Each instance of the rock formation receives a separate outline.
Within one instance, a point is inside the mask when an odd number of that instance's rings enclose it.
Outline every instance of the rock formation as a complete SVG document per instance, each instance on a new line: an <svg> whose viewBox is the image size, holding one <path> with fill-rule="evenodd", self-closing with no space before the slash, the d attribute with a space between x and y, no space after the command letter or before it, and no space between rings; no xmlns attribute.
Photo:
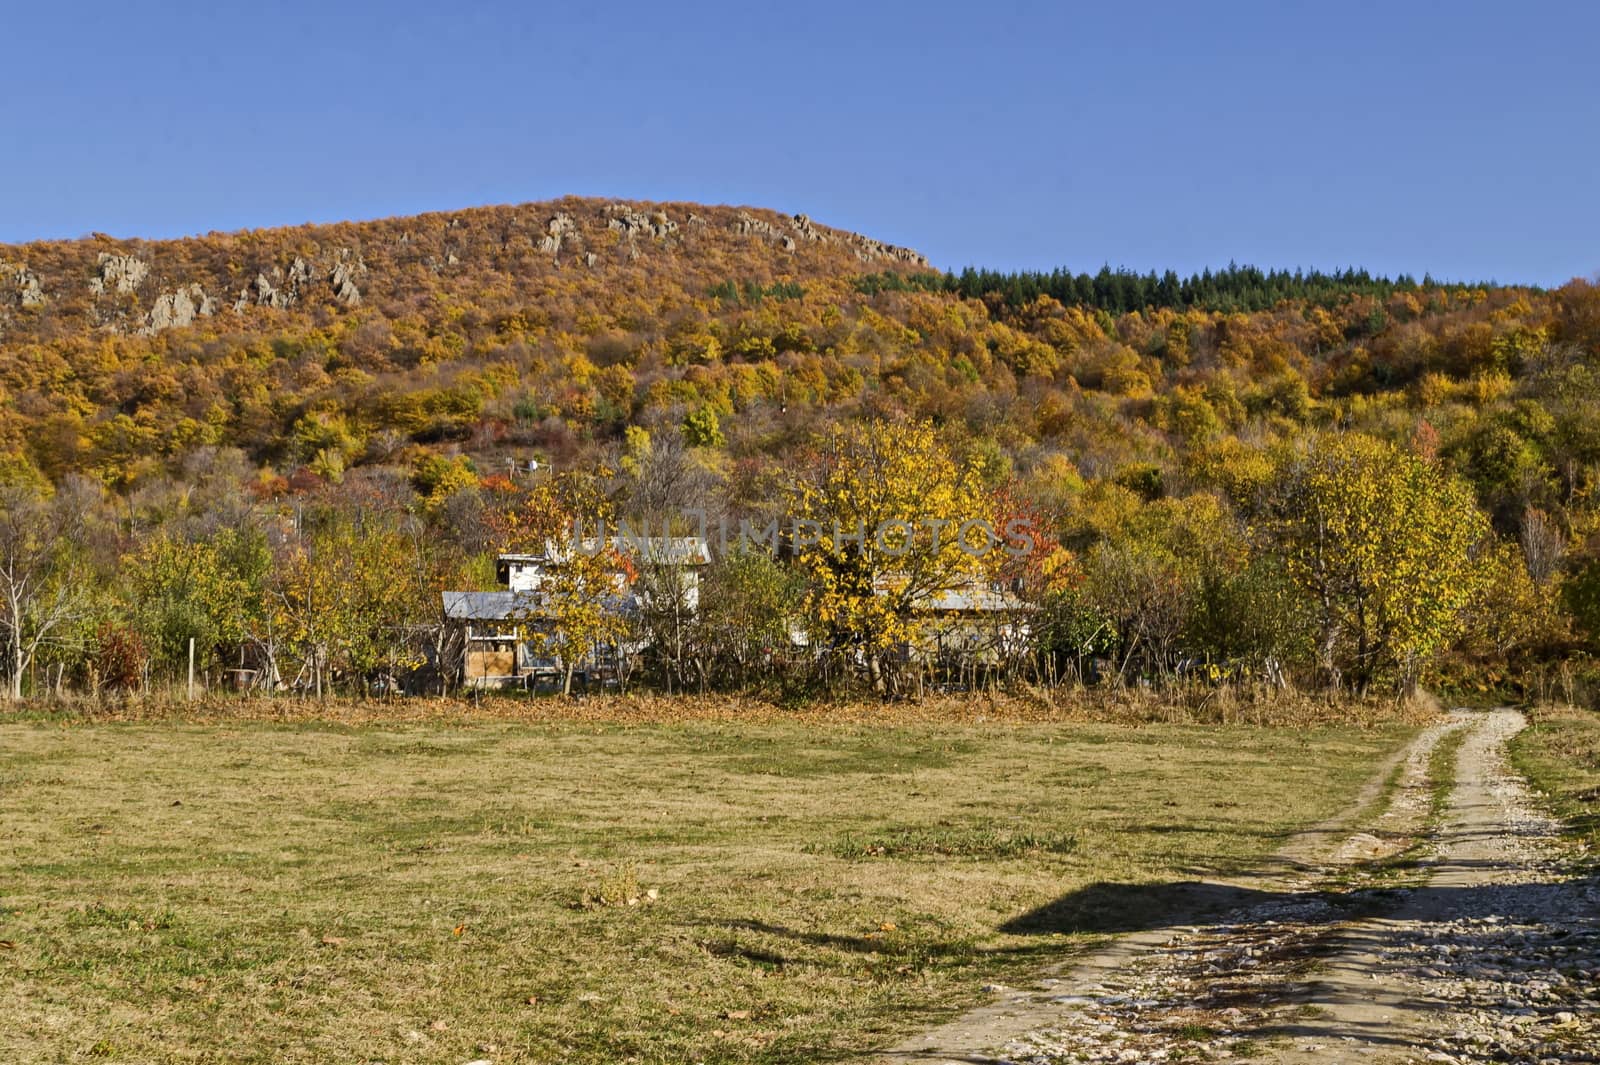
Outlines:
<svg viewBox="0 0 1600 1065"><path fill-rule="evenodd" d="M347 307L359 306L363 296L355 283L356 278L365 274L368 268L360 257L348 248L340 248L337 253L338 257L329 274L329 281L334 291L334 298Z"/></svg>
<svg viewBox="0 0 1600 1065"><path fill-rule="evenodd" d="M238 313L253 305L284 309L295 306L312 293L317 279L324 278L334 299L351 308L362 303L362 294L355 280L365 275L368 269L361 256L348 247L336 248L330 257L319 257L315 264L297 255L287 267L275 266L269 271L259 271L253 282L240 290L232 308Z"/></svg>
<svg viewBox="0 0 1600 1065"><path fill-rule="evenodd" d="M141 333L145 335L151 335L167 328L181 328L191 325L197 317L208 317L214 314L217 306L216 301L206 293L202 286L195 282L171 292L163 292L156 300L146 317Z"/></svg>
<svg viewBox="0 0 1600 1065"><path fill-rule="evenodd" d="M111 292L124 295L134 293L149 274L150 264L131 255L102 252L98 257L98 275L90 280L89 288L96 296Z"/></svg>
<svg viewBox="0 0 1600 1065"><path fill-rule="evenodd" d="M14 306L24 308L32 308L42 306L46 300L38 278L24 265L0 261L0 306Z"/></svg>
<svg viewBox="0 0 1600 1065"><path fill-rule="evenodd" d="M733 231L743 236L756 236L777 244L787 251L795 251L796 244L793 237L783 232L778 226L755 217L747 212L740 212L732 224Z"/></svg>
<svg viewBox="0 0 1600 1065"><path fill-rule="evenodd" d="M677 223L669 219L664 211L643 212L628 204L617 203L608 206L605 210L608 217L607 229L621 232L631 239L637 235L643 234L662 239L679 229Z"/></svg>
<svg viewBox="0 0 1600 1065"><path fill-rule="evenodd" d="M540 251L554 256L560 252L564 239L579 232L578 225L572 217L565 213L558 213L549 219L546 225L546 234L540 241L538 246Z"/></svg>
<svg viewBox="0 0 1600 1065"><path fill-rule="evenodd" d="M860 261L871 262L886 260L924 267L929 266L926 258L913 250L886 244L858 234L839 231L827 231L817 226L804 214L793 215L789 220L789 233L778 225L756 217L747 212L740 212L732 224L733 231L744 236L752 236L767 240L791 252L797 249L796 237L808 243L828 244L837 242L849 247Z"/></svg>

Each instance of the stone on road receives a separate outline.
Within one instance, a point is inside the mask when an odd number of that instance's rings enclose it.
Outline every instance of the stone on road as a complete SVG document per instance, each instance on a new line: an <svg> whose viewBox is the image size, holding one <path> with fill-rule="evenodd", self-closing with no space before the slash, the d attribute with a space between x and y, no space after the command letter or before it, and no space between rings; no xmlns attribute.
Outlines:
<svg viewBox="0 0 1600 1065"><path fill-rule="evenodd" d="M1267 1060L1290 1062L1600 1062L1600 883L1578 874L1560 852L1557 825L1537 810L1526 787L1506 762L1506 744L1526 722L1517 711L1455 712L1419 736L1401 760L1397 786L1383 813L1329 843L1319 831L1287 849L1278 864L1244 880L1174 886L1174 910L1188 915L1126 936L1086 958L1044 974L1036 987L998 994L995 1001L875 1057L877 1061L1060 1063ZM1438 742L1462 731L1447 804L1436 816L1427 766Z"/></svg>

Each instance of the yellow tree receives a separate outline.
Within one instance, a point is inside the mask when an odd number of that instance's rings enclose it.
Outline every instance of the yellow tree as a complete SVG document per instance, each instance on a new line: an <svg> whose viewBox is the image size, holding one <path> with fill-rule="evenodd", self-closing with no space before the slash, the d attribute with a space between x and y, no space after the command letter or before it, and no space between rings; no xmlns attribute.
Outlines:
<svg viewBox="0 0 1600 1065"><path fill-rule="evenodd" d="M918 630L917 607L930 598L981 577L1004 556L994 542L993 509L974 462L958 459L926 422L875 420L835 426L823 438L794 487L794 526L791 531L795 558L807 581L805 612L817 634L833 647L858 647L876 688L885 687L884 656L895 646L913 641Z"/></svg>
<svg viewBox="0 0 1600 1065"><path fill-rule="evenodd" d="M1487 573L1477 554L1489 535L1489 526L1467 485L1434 465L1389 444L1358 434L1325 434L1299 444L1281 456L1270 525L1288 575L1313 602L1320 664L1331 684L1347 677L1358 690L1366 690L1381 670L1396 669L1402 690L1411 691L1425 663L1461 633L1465 614Z"/></svg>
<svg viewBox="0 0 1600 1065"><path fill-rule="evenodd" d="M604 647L619 643L627 632L627 617L622 609L626 581L633 576L611 542L580 537L579 528L613 527L611 507L599 484L606 471L561 473L541 480L524 492L501 485L487 518L499 549L544 552L551 563L539 582L538 600L519 611L516 620L528 626L532 640L563 663L563 692L570 694L576 667Z"/></svg>
<svg viewBox="0 0 1600 1065"><path fill-rule="evenodd" d="M379 521L361 522L331 514L326 521L307 533L290 554L282 570L277 625L289 644L298 646L312 675L312 687L319 696L325 693L336 669L352 680L361 680L379 672L388 674L388 687L397 673L420 664L411 629L425 619L432 599L425 585L410 577L416 568L417 542L399 529Z"/></svg>

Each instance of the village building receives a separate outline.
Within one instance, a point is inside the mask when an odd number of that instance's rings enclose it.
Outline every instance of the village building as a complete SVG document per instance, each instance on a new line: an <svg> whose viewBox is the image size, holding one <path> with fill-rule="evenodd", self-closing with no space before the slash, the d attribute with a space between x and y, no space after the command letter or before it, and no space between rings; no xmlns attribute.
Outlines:
<svg viewBox="0 0 1600 1065"><path fill-rule="evenodd" d="M574 546L547 542L539 553L504 553L496 559L497 578L504 587L495 591L443 591L444 618L462 629L460 679L467 688L529 689L560 676L567 664L545 647L545 638L555 628L543 589L546 579L576 551L599 552L602 542L591 537ZM700 570L710 562L709 550L701 537L639 537L619 535L605 538L616 562L613 589L604 599L602 608L626 616L636 615L642 606L667 600L692 614L699 606ZM583 680L614 678L644 648L633 640L603 647L575 667Z"/></svg>

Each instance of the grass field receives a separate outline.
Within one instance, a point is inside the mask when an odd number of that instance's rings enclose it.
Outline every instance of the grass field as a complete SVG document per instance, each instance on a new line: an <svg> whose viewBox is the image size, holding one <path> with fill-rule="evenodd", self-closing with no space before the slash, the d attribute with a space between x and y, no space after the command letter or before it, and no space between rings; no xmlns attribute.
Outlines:
<svg viewBox="0 0 1600 1065"><path fill-rule="evenodd" d="M1091 939L1110 911L1138 896L1094 885L1155 882L1247 865L1275 849L1287 832L1338 812L1409 730L1147 725L805 725L792 723L279 725L262 723L76 724L0 721L0 1061L496 1062L722 1062L835 1060L917 1028ZM1018 918L1069 895L1045 923Z"/></svg>
<svg viewBox="0 0 1600 1065"><path fill-rule="evenodd" d="M1600 713L1568 707L1539 707L1530 713L1532 724L1512 741L1511 761L1548 799L1553 811L1567 823L1574 837L1596 855L1600 855Z"/></svg>

